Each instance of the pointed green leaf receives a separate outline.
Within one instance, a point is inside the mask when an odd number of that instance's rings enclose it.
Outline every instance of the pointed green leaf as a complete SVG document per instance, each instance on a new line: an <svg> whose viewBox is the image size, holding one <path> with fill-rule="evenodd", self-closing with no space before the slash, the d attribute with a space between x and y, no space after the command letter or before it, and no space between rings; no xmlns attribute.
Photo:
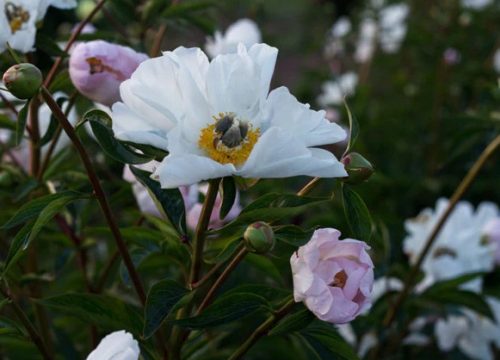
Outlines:
<svg viewBox="0 0 500 360"><path fill-rule="evenodd" d="M27 120L30 104L30 100L28 100L19 112L17 121L15 142L17 146L18 145L20 144L23 137L26 126Z"/></svg>
<svg viewBox="0 0 500 360"><path fill-rule="evenodd" d="M186 228L185 207L182 195L178 189L162 189L159 183L151 178L151 173L134 167L130 166L131 171L142 184L147 188L154 199L160 206L161 209L180 235L186 234Z"/></svg>
<svg viewBox="0 0 500 360"><path fill-rule="evenodd" d="M99 144L105 153L112 158L120 162L130 164L141 164L153 160L153 157L144 155L136 152L116 139L112 127L112 120L106 112L94 109L85 113L81 122L76 127L80 126L87 121L89 122L93 133Z"/></svg>
<svg viewBox="0 0 500 360"><path fill-rule="evenodd" d="M222 181L222 204L219 215L220 219L224 219L232 208L235 202L237 194L235 182L233 177L224 177Z"/></svg>
<svg viewBox="0 0 500 360"><path fill-rule="evenodd" d="M312 324L302 331L300 333L302 336L314 350L319 359L326 360L336 359L353 360L359 360L359 358L354 350L337 332L334 325L315 320Z"/></svg>
<svg viewBox="0 0 500 360"><path fill-rule="evenodd" d="M172 280L166 279L159 282L152 286L148 294L145 308L144 323L144 328L143 333L145 338L152 336L171 312L172 308L190 291L187 290L176 282Z"/></svg>
<svg viewBox="0 0 500 360"><path fill-rule="evenodd" d="M368 242L370 239L372 231L372 222L370 214L366 205L361 197L347 186L344 183L342 187L344 213L352 233L355 238L363 241Z"/></svg>

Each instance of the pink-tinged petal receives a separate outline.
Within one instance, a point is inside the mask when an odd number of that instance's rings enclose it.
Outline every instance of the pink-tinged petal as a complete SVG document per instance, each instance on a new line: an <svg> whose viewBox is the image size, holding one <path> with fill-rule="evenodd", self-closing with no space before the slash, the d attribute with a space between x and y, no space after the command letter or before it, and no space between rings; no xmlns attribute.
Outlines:
<svg viewBox="0 0 500 360"><path fill-rule="evenodd" d="M341 324L346 323L352 321L359 312L359 305L345 297L343 291L339 288L331 288L331 293L333 298L333 302L332 307L328 313L322 318L319 319L337 324Z"/></svg>
<svg viewBox="0 0 500 360"><path fill-rule="evenodd" d="M145 54L138 53L129 48L99 40L83 43L79 43L73 50L70 57L69 66L69 71L72 82L79 91L87 97L92 100L108 106L120 100L120 92L119 88L121 83L129 78L139 65L142 62L148 58Z"/></svg>

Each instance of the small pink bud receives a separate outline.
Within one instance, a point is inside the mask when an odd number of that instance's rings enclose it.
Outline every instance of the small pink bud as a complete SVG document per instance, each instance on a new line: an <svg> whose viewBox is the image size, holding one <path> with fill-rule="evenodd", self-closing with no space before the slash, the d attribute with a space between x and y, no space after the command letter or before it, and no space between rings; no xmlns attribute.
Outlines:
<svg viewBox="0 0 500 360"><path fill-rule="evenodd" d="M290 260L293 275L294 297L296 302L304 302L307 308L315 314L321 320L337 324L347 323L371 306L371 296L374 278L372 261L367 252L369 248L365 242L351 239L339 240L340 232L332 228L323 228L315 231L310 241L305 245L300 247L292 256Z"/></svg>
<svg viewBox="0 0 500 360"><path fill-rule="evenodd" d="M129 79L140 63L148 58L145 54L139 53L130 48L106 42L101 40L79 43L71 53L69 65L69 71L71 79L74 85L83 95L96 102L109 106L120 100L120 94L119 89L120 85L124 80Z"/></svg>

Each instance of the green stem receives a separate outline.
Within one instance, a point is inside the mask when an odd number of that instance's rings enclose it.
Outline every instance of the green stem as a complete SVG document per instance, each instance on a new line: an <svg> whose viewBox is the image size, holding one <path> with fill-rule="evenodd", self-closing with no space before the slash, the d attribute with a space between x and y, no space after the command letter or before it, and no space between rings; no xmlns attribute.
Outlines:
<svg viewBox="0 0 500 360"><path fill-rule="evenodd" d="M237 360L242 358L248 351L257 341L268 333L279 321L289 313L295 304L294 298L291 298L279 309L268 317L250 336L229 358L229 360Z"/></svg>
<svg viewBox="0 0 500 360"><path fill-rule="evenodd" d="M215 202L218 192L221 179L210 179L208 189L197 226L195 233L193 244L193 250L191 268L189 279L189 284L195 283L198 279L200 275L206 231L208 227Z"/></svg>
<svg viewBox="0 0 500 360"><path fill-rule="evenodd" d="M389 308L384 319L383 323L385 327L389 327L395 319L397 312L410 293L414 286L415 280L420 270L422 264L446 221L458 202L470 187L482 168L486 162L495 152L500 146L500 135L497 135L493 140L486 148L478 158L462 181L456 189L450 200L446 209L433 229L426 242L425 245L416 262L411 269L407 279L406 279L403 290L399 294L393 306Z"/></svg>
<svg viewBox="0 0 500 360"><path fill-rule="evenodd" d="M211 302L215 293L220 287L231 273L243 259L248 253L248 251L244 246L231 261L225 269L216 280L210 288L197 310L195 315L199 315Z"/></svg>
<svg viewBox="0 0 500 360"><path fill-rule="evenodd" d="M103 6L106 0L100 0L96 5L93 10L89 13L85 19L80 22L76 29L72 33L64 49L64 52L67 53L79 36L83 29L92 19ZM52 82L53 81L58 70L63 61L63 57L58 57L49 71L45 79L44 84L45 87L49 87Z"/></svg>

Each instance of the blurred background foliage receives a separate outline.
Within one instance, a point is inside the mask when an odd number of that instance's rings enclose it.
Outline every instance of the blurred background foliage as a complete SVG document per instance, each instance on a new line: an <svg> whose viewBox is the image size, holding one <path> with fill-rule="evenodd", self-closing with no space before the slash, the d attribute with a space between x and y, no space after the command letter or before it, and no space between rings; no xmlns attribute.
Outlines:
<svg viewBox="0 0 500 360"><path fill-rule="evenodd" d="M404 220L417 215L423 207L433 207L439 197L449 197L479 154L500 130L498 74L493 67L493 54L500 45L500 9L498 2L484 11L464 9L458 0L409 1L408 31L399 50L391 55L377 49L371 61L360 65L352 60L355 38L348 38L340 72L354 71L361 75L355 93L347 101L360 126L360 134L354 149L372 162L377 172L369 181L355 187L367 205L373 220L372 245L377 274L404 277L408 264L400 246L405 235ZM256 0L180 1L188 9L184 12L168 12L169 1L108 0L104 10L93 22L98 32L81 36L87 40L97 38L127 45L146 52L150 49L158 26L165 23L167 27L161 50L171 50L180 45L202 47L206 38L217 29L223 30L237 19L247 17L256 21L261 29L264 41L280 50L272 87L285 85L302 101L319 108L316 101L324 82L334 77L325 49L332 26L341 16L347 16L356 28L370 2L341 0ZM171 237L172 229L151 217L143 218L136 206L130 185L122 179L122 165L105 156L93 139L82 132L87 147L98 164L98 170L141 275L150 284L161 278L180 278L184 267L176 262L187 255L181 244ZM76 250L58 227L53 224L46 227L27 256L38 259L36 270L31 272L29 261L23 261L8 276L14 292L36 298L41 288L45 298L67 292L83 290L85 285L75 263ZM120 261L108 262L115 249L94 201L80 200L69 206L68 218L88 252L91 278L96 282L108 265L111 273L103 283L105 291L132 303L130 284ZM223 287L229 289L243 283L265 284L279 288L291 288L289 257L296 247L280 242L269 257L249 256ZM78 9L73 13L50 8L37 39L37 51L31 56L43 71L47 71L58 51L53 39L66 41L70 30L94 5L94 1L82 0ZM345 237L355 236L350 230L342 207L340 186L329 180L322 180L312 195L332 194L333 200L310 209L290 221L307 229L331 226L340 229ZM64 312L50 314L61 358L76 359L87 353L93 338L82 327L88 323L83 315L79 322L72 316L60 315ZM0 223L5 223L23 203L36 193L36 185L20 172L6 171L4 166L0 187ZM72 148L59 153L45 176L53 182L61 181L65 187L87 193L91 191L78 158ZM246 359L311 359L310 349L300 339L268 338L259 343ZM488 162L465 198L475 204L485 200L500 204L500 169L498 156ZM18 335L22 330L5 316L0 316L0 353L10 359L38 359L34 347ZM242 193L242 202L245 206L260 195L283 190L293 193L307 182L306 177L282 180L262 180L249 191ZM435 355L436 348L431 346L421 350L408 349L392 358L421 358ZM381 326L380 312L376 312L354 324L358 329ZM62 73L53 84L53 90L75 92L66 74ZM0 252L5 256L14 232L1 231ZM251 330L224 337L223 347L241 342L241 335ZM455 49L459 55L457 63L449 64L443 58L447 49ZM81 114L93 105L79 96L76 104ZM223 359L229 355L215 351L199 359ZM0 57L0 69L5 70L12 61L6 53ZM252 329L262 318L258 316L247 319L246 328ZM348 127L346 110L340 105L340 123ZM102 329L114 330L111 323L102 323ZM452 352L448 358L459 359L461 355Z"/></svg>

